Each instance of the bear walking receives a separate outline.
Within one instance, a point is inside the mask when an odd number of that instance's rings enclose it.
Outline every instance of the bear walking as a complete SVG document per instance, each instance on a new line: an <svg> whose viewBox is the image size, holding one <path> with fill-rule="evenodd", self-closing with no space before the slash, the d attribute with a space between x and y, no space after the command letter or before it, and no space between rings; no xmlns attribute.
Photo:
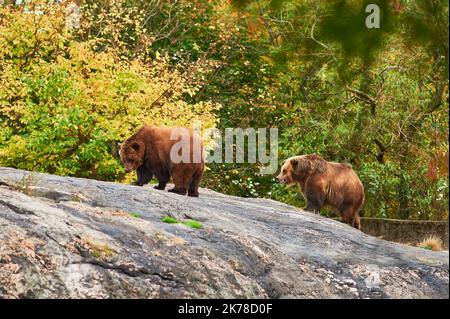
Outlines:
<svg viewBox="0 0 450 319"><path fill-rule="evenodd" d="M168 191L183 195L198 197L198 187L204 171L204 148L201 139L190 130L186 128L152 127L144 125L123 143L119 145L120 149L119 153L125 167L127 173L135 170L137 174L137 179L133 184L138 186L142 186L147 183L155 176L159 183L154 187L160 190L164 190L171 176L176 187Z"/></svg>
<svg viewBox="0 0 450 319"><path fill-rule="evenodd" d="M360 180L350 165L332 162L328 162L318 155L312 154L310 155L294 156L285 161L277 178L279 182L286 184L298 183L303 194L307 202L306 210L318 213L322 207L327 207L333 211L339 213L343 222L349 224L360 230L360 221L359 212L364 203L364 188Z"/></svg>

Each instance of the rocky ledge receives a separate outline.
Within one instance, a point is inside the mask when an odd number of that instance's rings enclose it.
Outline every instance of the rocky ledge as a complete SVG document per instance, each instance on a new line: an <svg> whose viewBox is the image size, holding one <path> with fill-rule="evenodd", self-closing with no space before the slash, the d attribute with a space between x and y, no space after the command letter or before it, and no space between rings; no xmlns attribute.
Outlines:
<svg viewBox="0 0 450 319"><path fill-rule="evenodd" d="M393 243L372 237L340 222L309 213L272 200L243 198L224 195L207 189L201 189L199 198L186 197L153 189L151 185L140 187L115 183L34 173L8 168L0 168L0 298L449 298L449 252L435 252Z"/></svg>

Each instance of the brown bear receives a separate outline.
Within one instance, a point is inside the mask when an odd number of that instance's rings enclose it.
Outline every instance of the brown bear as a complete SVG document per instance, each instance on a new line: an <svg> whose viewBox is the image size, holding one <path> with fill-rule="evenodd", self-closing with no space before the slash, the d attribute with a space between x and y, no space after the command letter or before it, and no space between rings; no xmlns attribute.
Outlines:
<svg viewBox="0 0 450 319"><path fill-rule="evenodd" d="M360 230L360 221L359 212L364 203L364 188L360 180L349 164L345 164L325 161L321 156L313 154L308 155L296 156L287 159L283 165L277 178L279 182L289 185L297 182L307 202L306 210L318 213L322 207L326 207L335 212L340 214L342 221Z"/></svg>
<svg viewBox="0 0 450 319"><path fill-rule="evenodd" d="M120 149L119 153L125 167L127 173L135 170L137 173L137 179L133 184L139 186L146 184L155 176L159 182L155 189L164 190L171 176L176 187L168 191L183 195L187 192L189 196L199 197L198 188L204 169L204 148L201 139L189 129L185 128L167 127L152 127L144 125L123 143L119 145Z"/></svg>

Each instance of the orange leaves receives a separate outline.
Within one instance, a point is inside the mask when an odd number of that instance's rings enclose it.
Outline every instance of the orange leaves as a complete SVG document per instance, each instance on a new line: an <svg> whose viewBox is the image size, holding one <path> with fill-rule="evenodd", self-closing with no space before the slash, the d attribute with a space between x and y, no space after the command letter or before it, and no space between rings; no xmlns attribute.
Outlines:
<svg viewBox="0 0 450 319"><path fill-rule="evenodd" d="M435 182L437 179L438 170L436 165L436 161L435 159L431 159L429 162L428 166L427 177L430 181Z"/></svg>
<svg viewBox="0 0 450 319"><path fill-rule="evenodd" d="M444 152L440 152L436 154L434 154L432 158L429 160L428 165L426 176L431 182L436 182L439 177L447 177L448 179L449 173L449 153L450 152L446 151Z"/></svg>

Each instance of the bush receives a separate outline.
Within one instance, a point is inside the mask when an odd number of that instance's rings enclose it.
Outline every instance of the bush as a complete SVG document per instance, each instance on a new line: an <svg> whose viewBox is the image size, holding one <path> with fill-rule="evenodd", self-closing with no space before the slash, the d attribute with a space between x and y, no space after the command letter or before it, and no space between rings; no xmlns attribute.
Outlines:
<svg viewBox="0 0 450 319"><path fill-rule="evenodd" d="M443 250L443 244L442 240L438 237L434 235L432 235L425 239L421 242L417 244L417 246L422 248L430 250L437 251Z"/></svg>
<svg viewBox="0 0 450 319"><path fill-rule="evenodd" d="M186 75L169 65L165 56L157 54L150 64L137 60L118 60L114 50L96 52L90 41L79 42L65 28L64 6L41 4L40 9L47 13L40 15L11 6L0 8L2 23L0 27L0 79L4 85L0 86L0 165L59 174L113 180L123 177L123 169L117 157L117 142L123 140L145 123L153 126L166 125L189 126L196 120L201 121L203 128L213 127L216 123L214 112L220 105L208 102L187 103L186 96L195 94L199 87L190 83Z"/></svg>

